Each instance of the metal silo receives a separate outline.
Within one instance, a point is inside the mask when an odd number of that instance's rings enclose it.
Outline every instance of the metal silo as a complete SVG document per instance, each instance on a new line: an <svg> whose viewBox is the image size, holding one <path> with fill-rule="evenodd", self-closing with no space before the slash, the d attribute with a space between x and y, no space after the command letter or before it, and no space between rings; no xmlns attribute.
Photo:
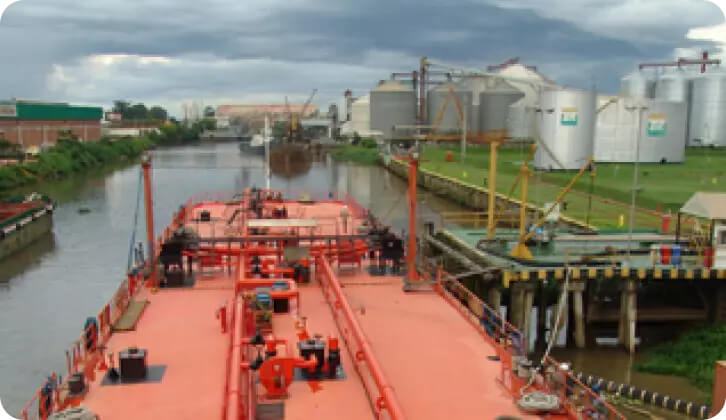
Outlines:
<svg viewBox="0 0 726 420"><path fill-rule="evenodd" d="M692 97L689 127L688 146L726 146L726 109L726 73L708 73L693 79Z"/></svg>
<svg viewBox="0 0 726 420"><path fill-rule="evenodd" d="M395 134L393 130L393 125L414 125L416 122L416 96L414 90L409 86L396 81L384 81L371 91L370 96L370 125L372 130L380 131L383 135L383 139L390 139L395 138Z"/></svg>
<svg viewBox="0 0 726 420"><path fill-rule="evenodd" d="M565 169L570 170L580 169L592 155L593 151L596 108L596 94L591 91L587 91L564 89L549 89L542 92L541 101L541 109L536 116L539 138L539 142L534 161L536 169L555 170Z"/></svg>
<svg viewBox="0 0 726 420"><path fill-rule="evenodd" d="M461 79L457 84L457 90L470 92L472 96L470 115L470 119L467 123L470 132L480 132L480 94L490 89L496 88L502 84L501 80L488 76L469 76Z"/></svg>
<svg viewBox="0 0 726 420"><path fill-rule="evenodd" d="M688 102L690 93L689 90L689 81L685 74L681 71L676 71L674 72L666 73L657 80L655 87L655 98L663 101L678 102Z"/></svg>
<svg viewBox="0 0 726 420"><path fill-rule="evenodd" d="M524 93L517 89L506 84L504 84L496 88L480 93L479 105L479 110L480 132L487 132L506 131L510 106L524 97Z"/></svg>
<svg viewBox="0 0 726 420"><path fill-rule="evenodd" d="M612 97L599 97L598 102L598 110L594 149L594 157L597 162L635 162L637 157L639 162L664 163L683 162L685 155L686 121L687 122L686 103L638 98ZM637 107L646 107L638 114L633 109ZM640 134L636 138L636 124L639 125Z"/></svg>
<svg viewBox="0 0 726 420"><path fill-rule="evenodd" d="M453 89L455 95L462 107L462 109L466 114L468 131L471 131L471 115L472 95L471 91L465 90L451 83L446 83L430 90L427 96L427 102L428 124L433 125L436 118L449 93L450 89ZM450 99L438 126L437 132L442 133L460 132L459 118L454 101Z"/></svg>
<svg viewBox="0 0 726 420"><path fill-rule="evenodd" d="M646 77L645 75L640 72L634 72L622 78L620 86L620 95L623 96L630 97L651 98L654 96L655 86L655 82Z"/></svg>

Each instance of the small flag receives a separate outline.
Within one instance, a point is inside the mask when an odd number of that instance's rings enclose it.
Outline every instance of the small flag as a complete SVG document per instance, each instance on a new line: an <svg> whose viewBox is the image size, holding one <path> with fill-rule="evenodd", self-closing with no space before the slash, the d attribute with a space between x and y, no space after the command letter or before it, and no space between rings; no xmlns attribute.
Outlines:
<svg viewBox="0 0 726 420"><path fill-rule="evenodd" d="M464 178L467 178L468 176L468 174L465 170L462 174L463 179Z"/></svg>
<svg viewBox="0 0 726 420"><path fill-rule="evenodd" d="M618 227L623 227L625 222L625 219L623 214L620 214L618 218Z"/></svg>
<svg viewBox="0 0 726 420"><path fill-rule="evenodd" d="M715 186L718 182L718 181L717 177L713 177L712 180L712 182Z"/></svg>

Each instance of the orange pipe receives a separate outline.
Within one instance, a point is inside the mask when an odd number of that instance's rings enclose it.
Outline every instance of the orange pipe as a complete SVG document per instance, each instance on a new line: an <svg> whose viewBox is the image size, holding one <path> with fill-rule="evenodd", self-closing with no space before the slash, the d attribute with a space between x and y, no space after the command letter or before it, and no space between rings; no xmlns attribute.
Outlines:
<svg viewBox="0 0 726 420"><path fill-rule="evenodd" d="M150 277L149 279L152 287L156 287L156 271L154 266L156 258L155 251L153 204L151 172L151 155L146 155L142 163L143 175L144 181L145 203L147 231L148 251L149 256L147 268L150 270Z"/></svg>
<svg viewBox="0 0 726 420"><path fill-rule="evenodd" d="M416 267L416 223L417 183L418 159L411 156L409 163L409 244L407 277L409 281L419 281L419 276Z"/></svg>
<svg viewBox="0 0 726 420"><path fill-rule="evenodd" d="M238 296L236 300L235 309L235 319L233 335L233 341L230 366L230 380L227 398L228 398L226 420L239 420L240 416L241 392L242 394L241 383L241 373L240 369L241 361L241 346L243 339L244 311L244 302L242 297Z"/></svg>
<svg viewBox="0 0 726 420"><path fill-rule="evenodd" d="M385 408L389 413L392 420L401 420L405 419L402 408L398 402L392 387L389 383L375 357L371 346L356 318L344 293L327 260L324 257L319 260L328 279L330 287L335 295L336 300L336 304L331 307L334 309L340 309L359 347L362 358L368 367L382 399L383 399Z"/></svg>

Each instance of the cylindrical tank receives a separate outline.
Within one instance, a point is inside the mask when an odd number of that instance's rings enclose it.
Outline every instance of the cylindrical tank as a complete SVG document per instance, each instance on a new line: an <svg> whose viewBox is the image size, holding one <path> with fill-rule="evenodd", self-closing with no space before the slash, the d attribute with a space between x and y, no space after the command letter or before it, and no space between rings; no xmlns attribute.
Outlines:
<svg viewBox="0 0 726 420"><path fill-rule="evenodd" d="M529 106L519 101L509 106L509 109L507 121L507 130L510 138L517 140L530 139L533 137L533 128L535 121L535 111L534 106Z"/></svg>
<svg viewBox="0 0 726 420"><path fill-rule="evenodd" d="M688 102L689 98L689 83L688 78L684 75L682 71L676 71L674 72L666 73L657 80L655 87L655 99L673 102Z"/></svg>
<svg viewBox="0 0 726 420"><path fill-rule="evenodd" d="M524 93L517 89L506 85L501 85L496 88L490 89L484 92L480 93L479 105L479 116L480 132L488 132L505 131L507 128L507 122L510 106L524 97Z"/></svg>
<svg viewBox="0 0 726 420"><path fill-rule="evenodd" d="M395 81L384 81L371 91L370 96L370 125L372 130L380 131L385 139L390 139L395 138L394 125L414 125L416 122L416 97L415 93L411 87L402 83Z"/></svg>
<svg viewBox="0 0 726 420"><path fill-rule="evenodd" d="M650 98L654 97L655 86L655 82L646 77L645 75L640 72L635 72L625 76L621 79L620 90L621 96L631 97Z"/></svg>
<svg viewBox="0 0 726 420"><path fill-rule="evenodd" d="M536 117L540 141L534 159L536 169L555 170L573 170L582 168L593 153L593 143L596 109L596 94L591 91L587 91L567 89L549 89L542 92L541 106Z"/></svg>
<svg viewBox="0 0 726 420"><path fill-rule="evenodd" d="M726 73L707 73L693 80L688 142L688 146L726 146L726 108Z"/></svg>
<svg viewBox="0 0 726 420"><path fill-rule="evenodd" d="M488 76L469 76L461 79L457 84L457 90L471 92L471 102L470 119L467 123L470 132L480 132L480 99L481 93L490 89L500 86L503 82L499 79Z"/></svg>
<svg viewBox="0 0 726 420"><path fill-rule="evenodd" d="M665 163L683 162L685 155L686 121L686 102L675 102L640 98L604 97L599 100L598 108L601 109L597 116L594 152L596 162L635 162L637 158L638 162ZM639 114L633 108L644 107ZM640 126L640 133L636 136L636 126Z"/></svg>
<svg viewBox="0 0 726 420"><path fill-rule="evenodd" d="M361 134L370 132L370 95L365 95L355 100L351 105L351 114L352 130Z"/></svg>
<svg viewBox="0 0 726 420"><path fill-rule="evenodd" d="M428 124L433 125L436 118L448 96L451 88L453 89L455 97L457 98L467 118L467 130L471 132L471 117L472 93L457 86L451 83L447 83L430 90L427 96L427 102ZM458 113L454 101L450 99L445 109L436 131L439 133L446 133L459 132L460 130Z"/></svg>

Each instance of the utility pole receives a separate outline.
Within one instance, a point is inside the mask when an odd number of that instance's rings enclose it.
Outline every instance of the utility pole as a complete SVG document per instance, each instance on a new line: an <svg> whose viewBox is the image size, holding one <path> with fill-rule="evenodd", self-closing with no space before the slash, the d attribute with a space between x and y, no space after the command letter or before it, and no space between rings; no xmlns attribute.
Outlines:
<svg viewBox="0 0 726 420"><path fill-rule="evenodd" d="M640 148L641 120L642 112L648 109L648 107L639 103L637 103L632 106L626 107L626 110L633 113L635 136L635 147L636 145L633 179L633 183L631 191L631 204L629 220L628 236L627 259L629 266L631 263L632 238L635 215L635 206L638 189L639 154Z"/></svg>
<svg viewBox="0 0 726 420"><path fill-rule="evenodd" d="M466 158L467 138L467 133L468 129L467 124L467 115L468 109L466 105L464 105L464 109L462 121L461 147L461 163L464 163Z"/></svg>

